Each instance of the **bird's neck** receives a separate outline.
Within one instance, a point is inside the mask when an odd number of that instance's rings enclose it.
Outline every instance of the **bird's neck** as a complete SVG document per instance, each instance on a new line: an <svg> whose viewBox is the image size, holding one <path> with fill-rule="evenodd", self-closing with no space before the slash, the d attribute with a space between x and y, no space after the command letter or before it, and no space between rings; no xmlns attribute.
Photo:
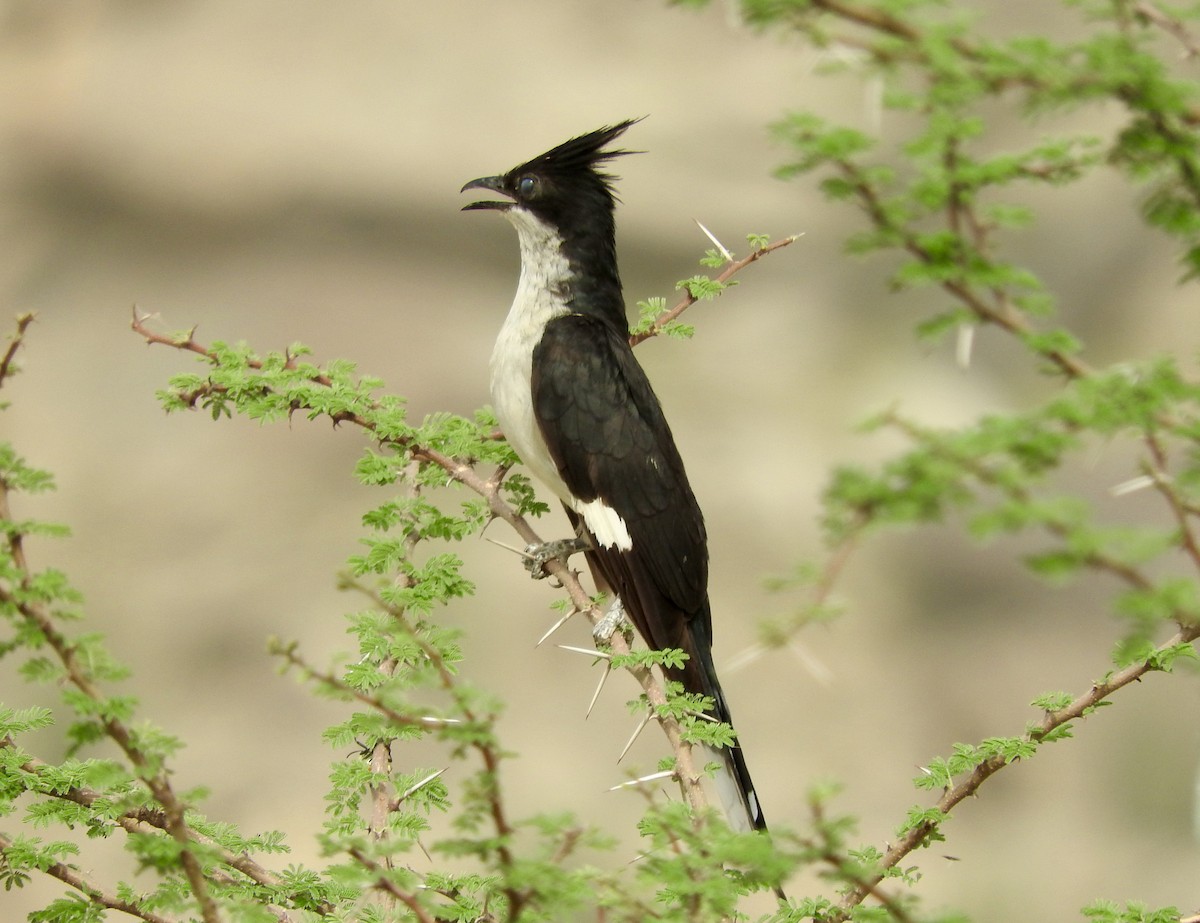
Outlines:
<svg viewBox="0 0 1200 923"><path fill-rule="evenodd" d="M526 212L514 210L508 215L518 230L522 263L521 288L527 301L544 303L548 298L561 304L563 313L581 313L601 319L623 333L628 331L611 221L604 225L573 230L564 236L557 229Z"/></svg>

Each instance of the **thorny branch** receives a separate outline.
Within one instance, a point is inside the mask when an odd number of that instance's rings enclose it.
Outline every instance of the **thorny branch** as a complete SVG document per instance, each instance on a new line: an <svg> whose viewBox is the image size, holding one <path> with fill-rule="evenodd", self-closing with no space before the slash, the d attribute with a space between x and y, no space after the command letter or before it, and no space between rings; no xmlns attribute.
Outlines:
<svg viewBox="0 0 1200 923"><path fill-rule="evenodd" d="M180 846L180 861L205 923L219 923L220 916L199 862L192 850L192 833L185 819L185 805L179 800L169 779L168 771L157 761L149 757L139 745L134 730L115 717L97 718L108 737L120 748L163 811L163 828ZM0 598L41 633L65 669L68 682L93 701L103 701L103 694L93 682L86 666L79 662L75 645L56 626L49 609L30 600L30 569L25 555L21 532L13 530L6 535L11 559L20 574L20 592L0 583ZM0 478L0 521L13 521L8 501L8 486Z"/></svg>
<svg viewBox="0 0 1200 923"><path fill-rule="evenodd" d="M264 887L277 888L282 882L277 875L256 862L245 853L234 853L192 829L189 833L195 842L218 854L224 864ZM114 823L130 833L143 834L167 830L165 812L138 806L112 819ZM56 786L40 789L45 794L86 807L92 807L98 802L106 800L107 796L87 787L73 786L65 788ZM30 757L20 765L21 770L36 777L43 777L51 767L37 757ZM313 908L323 915L332 912L333 907L324 901ZM0 749L12 749L16 745L11 737L0 738Z"/></svg>
<svg viewBox="0 0 1200 923"><path fill-rule="evenodd" d="M903 62L934 70L929 53L923 46L927 36L917 25L875 7L846 0L811 0L810 7L834 21L849 26L848 30L832 34L805 9L798 9L791 14L792 21L799 30L813 36L821 46L837 44L864 52L880 64L891 66ZM990 67L987 48L960 36L949 38L949 45L962 61L974 68L971 75L996 93L1016 86L1034 93L1054 90L1065 95L1083 96L1101 80L1099 73L1078 77L1068 86L1052 86L1030 68ZM1181 22L1170 16L1155 3L1138 1L1131 4L1132 10L1139 17L1176 38L1192 58L1197 42ZM1181 109L1179 119L1190 128L1200 126L1200 108L1193 106ZM1128 86L1121 100L1133 107L1136 103L1134 89Z"/></svg>
<svg viewBox="0 0 1200 923"><path fill-rule="evenodd" d="M1200 42L1180 19L1169 14L1157 4L1144 0L1138 0L1132 4L1132 11L1138 16L1153 24L1175 39L1183 47L1186 58L1193 59L1200 57Z"/></svg>
<svg viewBox="0 0 1200 923"><path fill-rule="evenodd" d="M16 330L0 360L0 387L2 387L5 381L11 374L13 370L13 361L18 350L22 344L25 332L36 317L33 313L26 313L16 317Z"/></svg>
<svg viewBox="0 0 1200 923"><path fill-rule="evenodd" d="M47 875L58 880L86 896L93 904L136 917L149 923L172 923L174 922L142 907L138 904L124 900L106 892L94 885L75 868L60 862L54 862L42 869ZM0 832L0 854L14 846L13 841Z"/></svg>
<svg viewBox="0 0 1200 923"><path fill-rule="evenodd" d="M503 470L486 479L475 470L473 463L449 456L435 449L402 440L400 444L414 459L427 461L440 467L452 478L487 501L490 514L510 525L526 544L542 544L542 540L525 518L518 515L501 495ZM629 671L640 684L676 755L678 776L690 805L697 810L708 806L700 782L701 776L691 759L690 748L676 723L660 716L659 710L667 706L666 692L651 670L640 667L628 667ZM560 582L577 610L583 613L595 624L602 617L579 581L579 575L555 558L546 564L545 570ZM135 313L132 327L150 343L166 345L200 354L215 362L215 355L195 341L191 334L183 340L157 334L144 326L145 318ZM337 422L352 422L371 432L375 425L361 414L340 415ZM610 642L615 653L629 653L630 649L622 636L615 634ZM313 380L326 385L330 380L322 376ZM251 368L261 368L261 362L250 360Z"/></svg>
<svg viewBox="0 0 1200 923"><path fill-rule="evenodd" d="M891 844L880 863L877 872L864 881L853 884L841 902L842 913L833 919L842 920L847 919L849 910L862 902L886 877L885 873L896 866L910 853L926 844L955 806L975 794L986 780L1011 763L1003 755L995 755L978 764L970 775L954 786L945 790L935 807L941 816L940 820L927 819L909 828L897 842ZM1027 731L1025 739L1037 743L1068 723L1084 717L1120 689L1139 680L1157 668L1152 658L1131 665L1092 685L1091 689L1079 696L1063 709L1046 712L1041 720ZM1164 652L1183 644L1191 643L1200 638L1200 626L1189 626L1182 629L1158 648L1157 652Z"/></svg>
<svg viewBox="0 0 1200 923"><path fill-rule="evenodd" d="M911 228L895 220L886 208L878 190L861 166L847 159L837 159L832 164L854 191L860 206L874 226L899 240L903 249L922 264L935 265L939 258L924 246L919 235ZM940 286L981 322L993 325L1027 342L1036 331L1024 314L1017 310L1004 290L997 289L985 294L970 285L960 277L942 280ZM1087 377L1095 371L1085 362L1072 354L1056 348L1039 350L1067 379ZM951 209L952 221L968 220L964 212L966 206L958 203ZM968 218L975 227L982 227L973 214Z"/></svg>
<svg viewBox="0 0 1200 923"><path fill-rule="evenodd" d="M794 235L755 249L745 257L737 260L730 260L724 269L712 280L717 283L726 284L733 276L752 263L783 247L790 245L798 239L798 235ZM658 317L650 328L629 338L630 345L635 346L647 339L656 336L671 322L675 320L699 300L685 288L679 301L670 309Z"/></svg>
<svg viewBox="0 0 1200 923"><path fill-rule="evenodd" d="M476 471L473 462L456 458L408 439L384 440L407 453L412 460L430 463L442 469L448 476L485 499L491 516L507 522L526 544L542 544L539 536L526 519L518 514L502 497L503 468L486 477ZM676 757L675 775L691 808L699 811L708 806L701 782L702 776L692 759L691 748L676 721L663 717L667 701L665 688L651 669L632 666L628 668L646 695L653 716L658 720ZM195 327L182 337L161 334L146 327L147 318L134 309L131 327L151 345L159 344L194 353L216 364L218 355L195 339ZM559 560L550 560L545 569L562 584L576 610L585 614L595 624L602 617L579 581L579 575ZM752 263L796 240L793 236L756 249L740 260L731 261L716 279L723 283ZM503 866L511 867L513 859L505 845L512 831L497 794L492 800L493 821L500 839L499 854ZM677 318L697 301L686 290L678 303L649 330L630 341L635 344L658 333L665 324ZM373 433L375 425L365 414L337 414L334 423L352 422ZM494 774L498 769L499 755L492 746L478 745L487 772ZM194 407L204 395L222 390L210 381L181 398ZM629 645L619 632L609 641L615 654L629 653ZM518 912L525 896L515 890L507 894L513 914ZM319 370L310 381L328 387L334 382ZM443 684L453 693L454 677L443 667ZM316 676L320 682L343 686L335 677L327 674ZM251 369L262 370L262 361L252 357L246 362ZM389 717L407 724L413 717L389 713ZM377 598L376 602L390 612L395 609ZM294 358L288 357L286 365L294 369ZM362 701L364 695L346 689ZM297 664L296 654L284 652ZM371 706L382 707L382 703L367 701ZM292 410L303 409L295 401ZM426 654L437 655L431 648Z"/></svg>
<svg viewBox="0 0 1200 923"><path fill-rule="evenodd" d="M414 895L402 889L386 875L386 869L373 859L357 848L350 848L349 855L364 868L376 876L374 887L402 903L412 912L418 923L437 923L436 919L427 910Z"/></svg>

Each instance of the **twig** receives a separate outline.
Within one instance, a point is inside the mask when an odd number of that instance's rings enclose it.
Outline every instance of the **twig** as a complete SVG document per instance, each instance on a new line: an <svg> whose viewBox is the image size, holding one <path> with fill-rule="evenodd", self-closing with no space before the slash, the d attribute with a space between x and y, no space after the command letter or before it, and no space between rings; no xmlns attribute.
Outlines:
<svg viewBox="0 0 1200 923"><path fill-rule="evenodd" d="M864 32L865 36L846 32L832 35L804 22L812 16L800 7L791 17L801 30L819 35L824 45L838 44L863 51L882 64L889 65L904 61L918 65L927 63L929 55L923 46L927 35L911 22L867 5L857 5L847 0L812 0L811 7ZM1072 88L1083 99L1086 91L1096 86L1098 78L1091 75L1080 76L1072 87L1053 87L1030 69L997 72L984 66L988 61L988 54L962 36L950 38L950 45L963 61L978 68L972 75L996 92L1017 86L1032 92L1054 89L1064 92ZM1133 5L1134 11L1174 36L1191 55L1195 40L1179 22L1182 33L1176 31L1170 18L1151 4L1138 2ZM1179 118L1189 127L1200 125L1200 107L1191 106L1180 109Z"/></svg>
<svg viewBox="0 0 1200 923"><path fill-rule="evenodd" d="M136 917L149 923L173 923L168 919L142 907L136 902L127 901L105 892L76 870L60 862L55 862L39 869L46 874L60 881L86 896L91 903ZM13 847L13 841L3 834L0 834L0 852Z"/></svg>
<svg viewBox="0 0 1200 923"><path fill-rule="evenodd" d="M207 836L191 830L191 835L194 841L219 854L223 863L264 887L277 888L282 884L280 878L244 853L233 853ZM129 833L147 834L166 830L166 818L163 811L140 807L129 810L111 820ZM90 788L73 786L66 788L55 787L39 789L40 794L57 798L90 808L100 801L108 800L108 796ZM19 765L22 771L41 778L53 767L36 757L31 757ZM333 911L332 904L322 901L312 908L317 914L326 915ZM0 738L0 749L10 749L16 747L12 737Z"/></svg>
<svg viewBox="0 0 1200 923"><path fill-rule="evenodd" d="M474 468L473 463L449 456L431 447L403 439L387 441L405 450L416 460L433 464L445 471L449 477L485 499L492 517L507 522L527 544L542 544L542 540L524 517L518 515L504 499L501 492L505 468L484 479ZM653 671L645 667L629 666L628 670L639 683L675 754L677 775L687 801L695 811L707 809L707 801L701 782L702 775L695 767L690 748L676 722L663 716L667 701L665 690ZM163 345L197 354L216 364L220 357L195 339L194 328L182 337L173 337L155 332L146 326L149 315L142 315L134 308L130 327L151 345ZM544 568L560 582L574 606L595 625L603 616L593 605L574 571L558 560L550 560ZM728 265L715 281L725 282L738 272L767 255L792 243L797 237L789 237L752 251L749 255ZM677 318L698 300L685 291L679 302L661 317L651 329L630 339L633 345L657 334L663 325ZM352 422L372 433L375 428L373 422L362 414L348 413L337 416L336 422ZM220 387L207 383L199 389L181 397L192 406L205 394L223 391ZM615 654L630 653L630 648L622 636L615 634L609 643ZM330 387L332 380L319 372L311 381ZM247 364L251 369L262 369L262 361L251 358Z"/></svg>
<svg viewBox="0 0 1200 923"><path fill-rule="evenodd" d="M415 896L402 889L387 876L387 870L356 847L351 847L348 854L357 862L376 876L374 887L388 894L401 902L410 909L419 923L437 923L436 918L419 902Z"/></svg>
<svg viewBox="0 0 1200 923"><path fill-rule="evenodd" d="M995 755L978 764L969 776L944 792L935 806L942 820L926 820L909 828L897 842L890 846L880 863L878 872L862 882L853 886L839 905L845 912L837 919L846 919L851 908L861 903L885 877L884 873L898 865L909 853L926 844L954 807L975 794L986 780L1010 764L1003 755ZM1045 713L1041 721L1026 733L1025 740L1039 742L1067 723L1083 717L1121 688L1140 680L1155 669L1150 659L1129 666L1113 674L1105 681L1094 683L1089 691L1079 696L1063 709ZM1200 638L1200 627L1188 627L1181 630L1158 648L1156 652L1163 652L1181 644L1191 643Z"/></svg>
<svg viewBox="0 0 1200 923"><path fill-rule="evenodd" d="M1151 453L1152 461L1146 465L1145 469L1158 493L1164 498L1178 526L1179 541L1195 568L1200 572L1200 544L1192 527L1192 522L1195 512L1189 509L1174 487L1170 477L1167 473L1168 462L1167 453L1157 435L1152 431L1147 431L1144 436L1144 440Z"/></svg>
<svg viewBox="0 0 1200 923"><path fill-rule="evenodd" d="M185 818L185 807L176 795L161 761L152 761L136 742L135 734L125 723L113 717L97 719L110 739L121 749L164 812L164 828L180 846L180 861L205 923L219 923L221 918L199 862L191 849L191 832ZM80 663L75 645L58 630L49 611L42 604L30 601L30 572L20 532L12 531L8 534L9 550L15 567L19 572L21 593L17 594L0 582L0 598L41 633L65 669L67 681L96 703L103 700L103 695L93 682L86 666ZM11 521L7 485L0 479L0 521Z"/></svg>
<svg viewBox="0 0 1200 923"><path fill-rule="evenodd" d="M12 362L18 349L22 345L24 334L36 316L31 312L20 315L16 318L16 331L10 339L8 346L0 360L0 387L3 387L4 382L10 375L13 369Z"/></svg>
<svg viewBox="0 0 1200 923"><path fill-rule="evenodd" d="M1185 56L1193 59L1200 56L1200 44L1183 23L1178 19L1169 15L1149 0L1138 0L1132 7L1135 13L1155 25L1174 38L1185 48Z"/></svg>
<svg viewBox="0 0 1200 923"><path fill-rule="evenodd" d="M699 300L685 288L679 301L669 310L660 315L647 330L629 337L630 346L635 346L647 339L658 335L666 325L675 320ZM801 235L794 235L774 242L752 251L746 257L729 263L725 268L713 281L720 283L725 283L744 268L764 257L795 242Z"/></svg>
<svg viewBox="0 0 1200 923"><path fill-rule="evenodd" d="M814 826L818 832L819 840L806 840L801 842L810 849L824 862L832 867L840 880L853 887L860 888L886 909L892 918L900 923L911 923L912 919L898 899L880 888L880 881L873 881L854 869L848 857L837 849L830 836L820 801L813 799L810 803L810 810L813 816Z"/></svg>

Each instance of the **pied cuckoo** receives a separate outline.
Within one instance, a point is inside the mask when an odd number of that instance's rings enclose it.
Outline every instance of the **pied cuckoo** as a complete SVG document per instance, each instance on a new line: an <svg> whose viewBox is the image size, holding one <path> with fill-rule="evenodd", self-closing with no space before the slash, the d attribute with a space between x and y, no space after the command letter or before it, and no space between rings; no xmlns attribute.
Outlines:
<svg viewBox="0 0 1200 923"><path fill-rule="evenodd" d="M587 542L586 557L599 588L615 596L651 649L682 649L689 657L681 668L664 671L688 691L712 698L714 718L730 724L730 713L713 665L706 528L662 407L632 350L616 256L613 177L599 169L606 161L631 152L608 148L636 119L578 136L501 175L470 180L462 189L484 189L505 197L503 201L475 201L463 210L498 210L517 228L522 266L516 294L491 356L491 392L495 413L507 439L527 468L560 498L574 527ZM720 769L716 785L732 827L765 830L765 822L742 752L736 745L711 752Z"/></svg>

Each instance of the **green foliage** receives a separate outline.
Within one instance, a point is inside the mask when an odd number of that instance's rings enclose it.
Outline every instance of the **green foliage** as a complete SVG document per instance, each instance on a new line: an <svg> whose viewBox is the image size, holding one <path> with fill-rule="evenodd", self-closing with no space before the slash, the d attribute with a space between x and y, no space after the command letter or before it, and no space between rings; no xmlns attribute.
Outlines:
<svg viewBox="0 0 1200 923"><path fill-rule="evenodd" d="M852 48L824 70L876 80L898 136L885 138L799 110L781 116L772 129L785 154L777 175L788 181L815 181L827 199L856 209L863 225L845 244L850 254L888 257L893 289L930 293L913 322L916 335L933 341L985 325L1011 338L1053 387L1038 403L952 428L927 425L893 408L863 426L904 440L905 448L878 463L841 465L823 495L827 559L801 564L775 588L802 597L794 614L763 627L764 644L777 647L846 608L832 593L855 548L882 529L952 526L985 543L1022 535L1024 563L1035 578L1055 582L1101 578L1111 591L1112 660L1086 690L1038 694L1027 726L932 757L913 783L926 802L910 807L886 847L857 843L855 818L832 811L836 786L814 787L804 822L766 837L736 833L683 802L652 802L639 827L645 856L629 870L598 867L614 838L573 815L511 817L504 790L516 760L499 735L500 701L473 683L460 634L440 622L442 609L476 590L452 544L479 534L494 516L521 526L548 510L485 409L468 418L440 412L410 421L405 401L345 360L318 365L302 344L262 355L243 343L196 344L191 333L153 339L197 355L201 369L174 376L159 398L167 410L201 409L217 421L239 415L266 424L301 417L360 429L370 440L353 472L362 484L382 492L362 515L361 547L348 560L342 586L365 601L346 616L348 652L312 660L292 642L270 642L281 669L346 710L322 735L333 751L318 867L269 864L289 848L279 832L248 833L200 814L204 790L176 791L171 765L184 743L141 719L139 702L119 688L129 675L95 633L79 629L83 601L63 573L27 561L25 537L68 535L63 525L15 517L9 498L49 491L54 479L0 443L0 658L55 701L55 708L0 709L0 878L8 891L49 875L70 890L29 919L91 922L114 910L147 920L488 921L586 919L689 921L744 919L745 896L776 886L802 867L811 891L779 906L773 921L935 920L918 902L920 850L941 842L991 777L1036 757L1045 744L1066 742L1128 686L1196 659L1200 629L1200 385L1188 356L1128 357L1104 369L1087 363L1083 340L1056 320L1056 298L1012 243L1063 186L1110 168L1141 191L1142 218L1177 247L1183 282L1200 274L1200 86L1171 57L1175 44L1194 54L1197 7L1073 1L1080 22L1073 38L991 35L961 8L935 0L865 0L851 5L800 0L743 0L740 13L755 27L799 36L816 47ZM776 247L752 233L749 256L738 262L719 244L699 260L705 272L678 282L679 301L641 300L632 336L692 336L682 310L726 291L733 271ZM733 729L702 717L714 703L667 683L664 697L645 694L630 704L694 745L729 746ZM1077 483L1081 460L1100 443L1127 447L1132 514L1117 520ZM1111 116L1097 133L1030 134L1001 143L992 123L1101 109ZM102 886L88 877L87 846L101 838L120 840L139 876ZM1097 901L1081 912L1098 923L1177 920L1179 911ZM684 663L683 651L611 653L608 666L642 675ZM33 734L61 722L71 751L59 762L37 757ZM410 743L444 755L437 768L411 763ZM30 320L24 318L0 365L2 383ZM575 594L562 607L587 607Z"/></svg>
<svg viewBox="0 0 1200 923"><path fill-rule="evenodd" d="M802 34L817 47L841 47L826 70L859 73L877 82L892 135L886 138L800 110L777 120L773 132L791 152L777 174L786 180L814 179L828 200L856 208L863 225L846 243L851 254L888 256L893 288L931 292L914 322L918 336L933 340L988 325L1012 337L1060 387L1040 404L953 428L927 426L892 408L865 426L903 437L909 447L873 466L847 464L836 469L824 495L828 561L801 565L782 588L803 597L795 613L764 630L765 643L782 648L796 632L838 610L830 591L854 550L876 531L936 524L961 528L981 542L1021 533L1038 543L1023 559L1032 575L1053 582L1101 577L1112 587L1110 611L1118 617L1111 669L1085 694L1051 693L1034 699L1043 716L1018 735L955 745L951 756L932 759L914 784L939 795L936 806L913 808L886 863L868 882L884 880L902 856L941 838L950 809L975 792L993 773L1034 757L1042 744L1070 739L1080 718L1110 703L1109 696L1139 678L1195 659L1200 625L1200 534L1198 388L1191 356L1128 357L1106 369L1085 363L1082 338L1055 322L1055 299L1034 269L1014 259L1013 237L1036 220L1035 209L1052 206L1055 187L1085 179L1099 168L1118 169L1141 193L1147 226L1175 241L1185 283L1200 271L1200 87L1190 66L1175 66L1173 51L1195 56L1200 9L1194 5L1079 3L1080 26L1071 39L1036 35L995 36L960 7L931 0L872 0L847 5L797 0L742 0L742 15L760 29ZM1121 520L1112 520L1111 506L1081 490L1077 471L1089 452L1117 443L1134 459L1118 492L1125 497ZM1012 122L1101 107L1117 122L1107 133L1046 134L1044 120L1024 136L1012 131ZM1102 919L1142 919L1140 904L1123 909L1097 904L1084 913ZM827 904L797 902L815 917L836 913Z"/></svg>
<svg viewBox="0 0 1200 923"><path fill-rule="evenodd" d="M1174 907L1151 909L1139 902L1131 902L1123 907L1111 901L1097 901L1082 909L1084 917L1096 923L1178 923L1182 915L1178 909Z"/></svg>

